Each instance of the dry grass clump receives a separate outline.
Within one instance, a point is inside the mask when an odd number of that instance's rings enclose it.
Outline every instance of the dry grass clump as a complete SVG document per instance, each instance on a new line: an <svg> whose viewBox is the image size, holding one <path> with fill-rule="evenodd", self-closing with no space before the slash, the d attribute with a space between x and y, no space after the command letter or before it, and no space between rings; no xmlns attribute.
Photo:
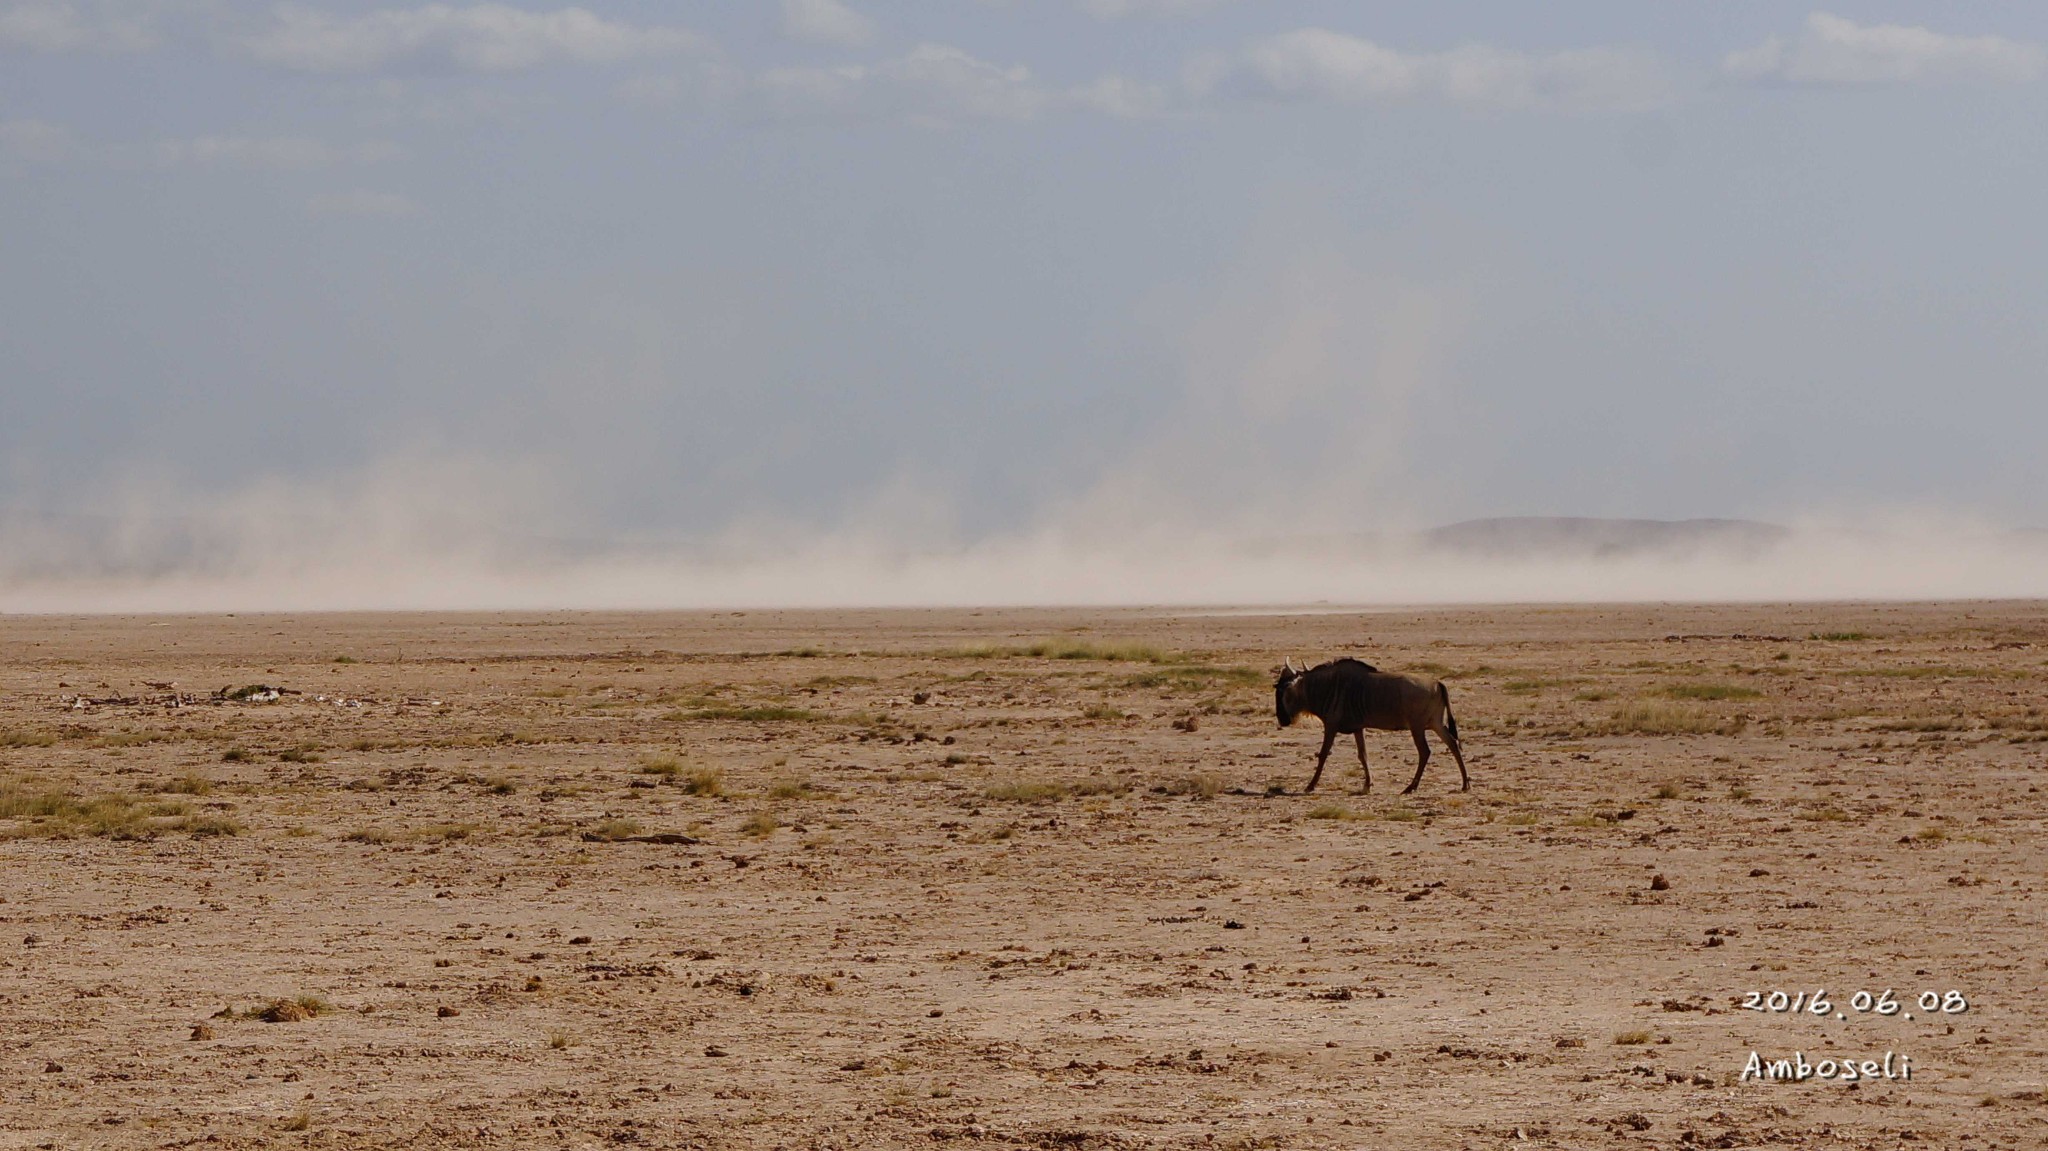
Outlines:
<svg viewBox="0 0 2048 1151"><path fill-rule="evenodd" d="M985 645L948 649L931 653L934 658L977 659L1034 658L1038 659L1166 664L1182 662L1184 657L1149 646L1137 644L1106 644L1083 640L1049 640L1018 646L999 646Z"/></svg>
<svg viewBox="0 0 2048 1151"><path fill-rule="evenodd" d="M778 782L771 787L768 793L771 798L785 800L832 798L832 792L816 787L809 779L789 779Z"/></svg>
<svg viewBox="0 0 2048 1151"><path fill-rule="evenodd" d="M670 779L678 775L685 769L680 759L672 755L647 756L640 761L639 773Z"/></svg>
<svg viewBox="0 0 2048 1151"><path fill-rule="evenodd" d="M1312 808L1307 814L1308 819L1340 821L1354 821L1371 818L1359 814L1342 805L1326 803Z"/></svg>
<svg viewBox="0 0 2048 1151"><path fill-rule="evenodd" d="M422 842L449 842L467 839L479 829L476 823L462 823L437 823L410 829L407 834L407 838Z"/></svg>
<svg viewBox="0 0 2048 1151"><path fill-rule="evenodd" d="M711 721L720 720L750 722L819 722L829 720L829 716L808 709L779 705L736 706L732 705L710 705L691 709L671 711L660 716L665 721Z"/></svg>
<svg viewBox="0 0 2048 1151"><path fill-rule="evenodd" d="M1690 700L1719 700L1760 698L1762 694L1759 690L1745 686L1723 683L1681 683L1668 685L1660 693L1670 698Z"/></svg>
<svg viewBox="0 0 2048 1151"><path fill-rule="evenodd" d="M42 731L29 731L18 729L0 730L0 748L14 748L47 747L55 745L59 738L53 733Z"/></svg>
<svg viewBox="0 0 2048 1151"><path fill-rule="evenodd" d="M750 837L759 838L769 836L780 827L779 820L769 811L757 811L751 815L741 824L740 831Z"/></svg>
<svg viewBox="0 0 2048 1151"><path fill-rule="evenodd" d="M1101 721L1119 721L1127 718L1125 713L1107 702L1103 702L1088 706L1082 711L1082 718Z"/></svg>
<svg viewBox="0 0 2048 1151"><path fill-rule="evenodd" d="M358 828L344 836L345 841L376 845L381 845L391 843L394 837L388 830L374 827Z"/></svg>
<svg viewBox="0 0 2048 1151"><path fill-rule="evenodd" d="M681 778L679 785L685 794L707 797L717 797L725 794L723 774L721 770L711 767L693 769Z"/></svg>
<svg viewBox="0 0 2048 1151"><path fill-rule="evenodd" d="M1613 1039L1615 1045L1625 1046L1646 1045L1653 1039L1653 1033L1646 1029L1636 1029L1617 1033Z"/></svg>
<svg viewBox="0 0 2048 1151"><path fill-rule="evenodd" d="M41 837L50 838L102 837L120 840L148 839L159 833L180 831L199 836L236 835L242 825L224 817L194 815L188 803L177 800L147 800L134 796L116 794L82 797L63 792L30 788L17 783L0 784L0 820L15 821L17 825L4 833L11 838Z"/></svg>
<svg viewBox="0 0 2048 1151"><path fill-rule="evenodd" d="M1169 782L1154 788L1156 793L1176 796L1183 795L1202 800L1212 799L1223 790L1223 780L1213 773L1198 773L1191 776Z"/></svg>
<svg viewBox="0 0 2048 1151"><path fill-rule="evenodd" d="M1967 718L1961 715L1945 717L1915 717L1883 722L1873 725L1873 730L1883 732L1948 732L1969 730L1970 724Z"/></svg>
<svg viewBox="0 0 2048 1151"><path fill-rule="evenodd" d="M631 819L619 818L609 818L588 829L586 836L606 841L618 841L642 834L644 829L641 824Z"/></svg>
<svg viewBox="0 0 2048 1151"><path fill-rule="evenodd" d="M294 998L279 998L243 1013L244 1017L270 1023L291 1023L304 1021L332 1013L336 1009L325 998L314 994L305 994ZM233 1017L234 1013L230 1011L223 1013L225 1017Z"/></svg>
<svg viewBox="0 0 2048 1151"><path fill-rule="evenodd" d="M1192 690L1221 686L1270 686L1265 674L1252 669L1211 665L1181 665L1161 667L1125 677L1121 683L1131 688L1176 688Z"/></svg>
<svg viewBox="0 0 2048 1151"><path fill-rule="evenodd" d="M195 774L187 774L163 786L162 790L167 793L195 796L203 796L211 793L213 786L211 781Z"/></svg>
<svg viewBox="0 0 2048 1151"><path fill-rule="evenodd" d="M165 830L183 832L197 838L226 837L240 834L245 828L240 822L223 815L199 815L195 814L181 817L166 825Z"/></svg>
<svg viewBox="0 0 2048 1151"><path fill-rule="evenodd" d="M1035 803L1074 797L1104 795L1123 795L1129 786L1120 780L1090 780L1073 783L1045 780L1012 780L989 786L984 793L987 798L996 800Z"/></svg>
<svg viewBox="0 0 2048 1151"><path fill-rule="evenodd" d="M1689 735L1713 734L1736 734L1747 723L1743 718L1726 716L1694 706L1645 700L1630 702L1617 709L1610 718L1596 729L1601 734Z"/></svg>

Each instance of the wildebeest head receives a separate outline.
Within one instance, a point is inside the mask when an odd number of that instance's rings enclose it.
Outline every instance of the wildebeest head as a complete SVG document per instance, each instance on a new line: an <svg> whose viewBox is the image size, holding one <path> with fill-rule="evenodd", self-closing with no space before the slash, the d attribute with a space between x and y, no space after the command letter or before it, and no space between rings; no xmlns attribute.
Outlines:
<svg viewBox="0 0 2048 1151"><path fill-rule="evenodd" d="M1276 718L1280 727L1291 726L1300 709L1297 693L1291 690L1301 676L1288 661L1279 670L1275 685Z"/></svg>

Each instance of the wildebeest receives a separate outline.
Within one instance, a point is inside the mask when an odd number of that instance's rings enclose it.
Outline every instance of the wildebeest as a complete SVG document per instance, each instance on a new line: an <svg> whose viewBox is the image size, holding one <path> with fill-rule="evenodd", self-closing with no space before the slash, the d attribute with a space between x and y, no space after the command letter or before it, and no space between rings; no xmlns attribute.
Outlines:
<svg viewBox="0 0 2048 1151"><path fill-rule="evenodd" d="M1447 689L1440 681L1380 671L1371 665L1352 658L1341 658L1298 672L1290 662L1283 665L1275 685L1276 716L1281 727L1290 726L1303 711L1321 718L1325 731L1315 770L1303 793L1312 792L1317 785L1337 734L1353 734L1364 775L1364 790L1370 791L1370 774L1363 737L1363 730L1410 730L1419 753L1417 772L1402 794L1415 792L1431 753L1424 734L1434 730L1452 752L1460 767L1462 791L1470 787Z"/></svg>

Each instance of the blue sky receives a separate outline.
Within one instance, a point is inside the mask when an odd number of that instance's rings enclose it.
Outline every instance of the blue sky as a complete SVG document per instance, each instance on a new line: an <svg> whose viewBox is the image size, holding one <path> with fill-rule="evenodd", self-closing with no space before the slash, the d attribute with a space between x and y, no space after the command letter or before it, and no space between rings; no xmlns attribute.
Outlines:
<svg viewBox="0 0 2048 1151"><path fill-rule="evenodd" d="M187 517L271 491L283 506L372 520L485 521L559 539L714 542L750 532L858 531L887 541L974 543L1054 525L1194 524L1248 533L1362 531L1512 514L1798 517L1954 510L2001 524L2047 526L2048 222L2048 8L1986 4L1444 5L1137 0L514 4L243 3L238 0L0 0L0 506L13 512Z"/></svg>

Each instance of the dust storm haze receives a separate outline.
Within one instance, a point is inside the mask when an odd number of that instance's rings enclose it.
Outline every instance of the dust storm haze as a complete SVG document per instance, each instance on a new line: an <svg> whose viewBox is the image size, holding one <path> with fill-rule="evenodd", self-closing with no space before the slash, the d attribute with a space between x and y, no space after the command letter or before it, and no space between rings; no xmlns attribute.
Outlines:
<svg viewBox="0 0 2048 1151"><path fill-rule="evenodd" d="M711 5L680 26L665 7L621 2L578 16L507 5L359 12L238 5L0 5L0 235L0 610L33 611L952 604L1357 603L2013 597L2047 594L2041 452L2045 230L2027 195L2044 173L2041 16L2004 12L1999 29L1908 29L1866 15L1765 7L1734 16L1565 10L1539 29L1512 5L1368 19L1323 5L1074 5L1028 21L1019 9ZM1480 547L1445 524L1526 519ZM1713 519L1761 525L1744 537L1653 525ZM1617 520L1595 542L1556 517Z"/></svg>

